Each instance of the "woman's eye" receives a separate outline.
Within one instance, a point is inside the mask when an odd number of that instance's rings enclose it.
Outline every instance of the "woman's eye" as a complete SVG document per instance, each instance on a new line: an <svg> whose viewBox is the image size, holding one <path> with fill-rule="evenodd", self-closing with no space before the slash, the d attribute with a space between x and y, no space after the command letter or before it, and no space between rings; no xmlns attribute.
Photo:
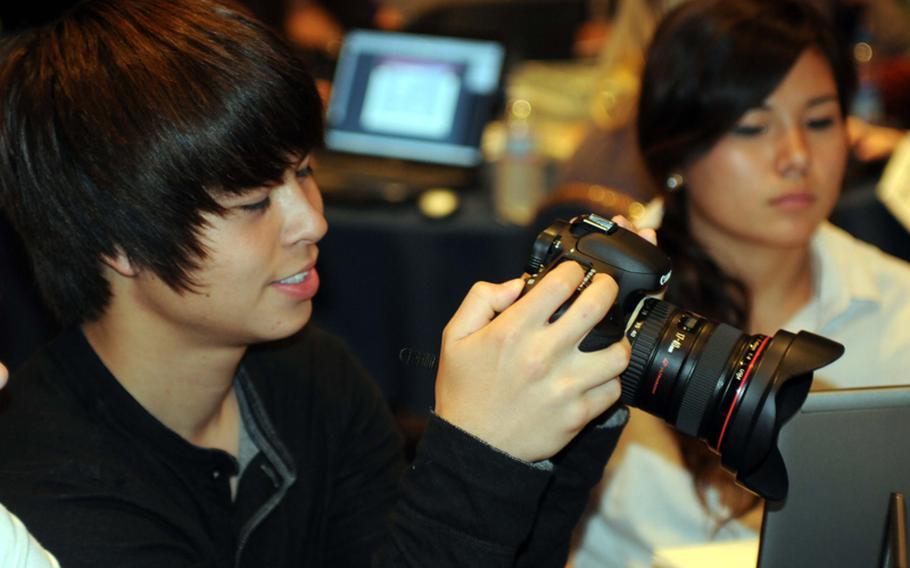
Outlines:
<svg viewBox="0 0 910 568"><path fill-rule="evenodd" d="M314 170L311 165L306 165L297 170L295 175L299 178L307 178L312 176Z"/></svg>
<svg viewBox="0 0 910 568"><path fill-rule="evenodd" d="M834 119L829 117L813 119L807 121L807 127L812 130L822 130L826 129L830 127L834 124Z"/></svg>
<svg viewBox="0 0 910 568"><path fill-rule="evenodd" d="M263 199L259 201L253 203L241 205L240 208L246 211L251 211L256 212L265 210L269 207L270 203L270 197L268 196Z"/></svg>
<svg viewBox="0 0 910 568"><path fill-rule="evenodd" d="M732 133L737 136L748 137L758 136L766 130L765 126L753 125L739 125L732 128Z"/></svg>

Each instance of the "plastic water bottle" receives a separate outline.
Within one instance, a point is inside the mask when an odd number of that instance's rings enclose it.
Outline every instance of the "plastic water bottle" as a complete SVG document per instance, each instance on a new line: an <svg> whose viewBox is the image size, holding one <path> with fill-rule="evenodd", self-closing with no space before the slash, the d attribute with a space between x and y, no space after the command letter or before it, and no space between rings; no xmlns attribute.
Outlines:
<svg viewBox="0 0 910 568"><path fill-rule="evenodd" d="M495 175L493 196L494 208L498 217L504 221L521 225L527 225L532 221L546 189L545 162L539 154L532 125L532 106L526 99L514 99L509 103L506 114L506 137L504 151L495 168Z"/></svg>

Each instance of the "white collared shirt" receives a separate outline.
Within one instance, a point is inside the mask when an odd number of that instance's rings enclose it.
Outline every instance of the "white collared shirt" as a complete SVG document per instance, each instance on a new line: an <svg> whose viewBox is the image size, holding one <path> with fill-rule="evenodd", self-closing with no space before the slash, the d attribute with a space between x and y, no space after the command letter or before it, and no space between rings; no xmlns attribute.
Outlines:
<svg viewBox="0 0 910 568"><path fill-rule="evenodd" d="M910 264L885 254L875 247L854 238L844 231L826 222L819 229L812 242L814 292L811 301L783 327L792 331L804 329L840 342L847 348L839 360L816 372L818 387L828 385L841 388L910 383L910 272Z"/></svg>
<svg viewBox="0 0 910 568"><path fill-rule="evenodd" d="M758 537L756 528L734 520L718 529L714 518L727 516L715 493L708 491L708 503L715 515L709 515L700 504L689 471L684 467L677 443L669 427L660 419L634 409L631 418L607 467L598 510L584 526L580 547L573 559L573 568L652 567L653 551L665 548ZM832 386L840 388L910 383L910 264L889 256L827 222L817 230L811 244L814 289L812 298L783 328L792 332L807 330L846 345L844 356L816 373L814 387Z"/></svg>

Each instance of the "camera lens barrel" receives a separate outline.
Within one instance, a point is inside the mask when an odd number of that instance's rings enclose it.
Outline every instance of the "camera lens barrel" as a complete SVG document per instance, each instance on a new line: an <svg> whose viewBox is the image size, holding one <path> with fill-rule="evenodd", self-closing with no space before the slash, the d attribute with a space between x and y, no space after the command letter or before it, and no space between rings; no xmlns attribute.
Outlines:
<svg viewBox="0 0 910 568"><path fill-rule="evenodd" d="M632 345L630 361L626 371L621 374L622 394L622 401L627 405L638 406L639 388L655 354L664 328L667 321L676 308L671 304L649 298L644 300L640 311L628 334Z"/></svg>
<svg viewBox="0 0 910 568"><path fill-rule="evenodd" d="M718 389L718 383L724 376L724 372L732 353L737 351L736 344L744 338L744 334L735 327L721 323L715 326L706 343L702 357L697 361L680 403L680 407L675 425L680 431L693 436L699 436L704 417L713 396Z"/></svg>
<svg viewBox="0 0 910 568"><path fill-rule="evenodd" d="M718 395L723 389L723 378L732 364L731 360L740 350L737 345L745 336L741 331L731 326L710 321L661 300L647 298L643 304L628 332L632 348L629 367L621 376L624 402L661 417L683 432L693 436L701 435L705 416L712 402L717 406Z"/></svg>
<svg viewBox="0 0 910 568"><path fill-rule="evenodd" d="M741 398L743 386L760 353L755 348L765 336L749 336L733 326L709 320L664 301L646 298L628 333L632 347L630 364L621 377L623 387L622 402L659 416L685 434L706 439L711 446L718 447L731 415Z"/></svg>

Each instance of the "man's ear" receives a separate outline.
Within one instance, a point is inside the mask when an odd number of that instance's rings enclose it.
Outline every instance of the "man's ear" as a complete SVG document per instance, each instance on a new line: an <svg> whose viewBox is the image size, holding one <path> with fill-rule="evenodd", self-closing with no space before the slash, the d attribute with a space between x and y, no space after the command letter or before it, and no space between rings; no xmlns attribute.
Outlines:
<svg viewBox="0 0 910 568"><path fill-rule="evenodd" d="M131 261L127 254L118 246L115 255L102 255L102 262L122 276L129 278L139 275L139 269Z"/></svg>

